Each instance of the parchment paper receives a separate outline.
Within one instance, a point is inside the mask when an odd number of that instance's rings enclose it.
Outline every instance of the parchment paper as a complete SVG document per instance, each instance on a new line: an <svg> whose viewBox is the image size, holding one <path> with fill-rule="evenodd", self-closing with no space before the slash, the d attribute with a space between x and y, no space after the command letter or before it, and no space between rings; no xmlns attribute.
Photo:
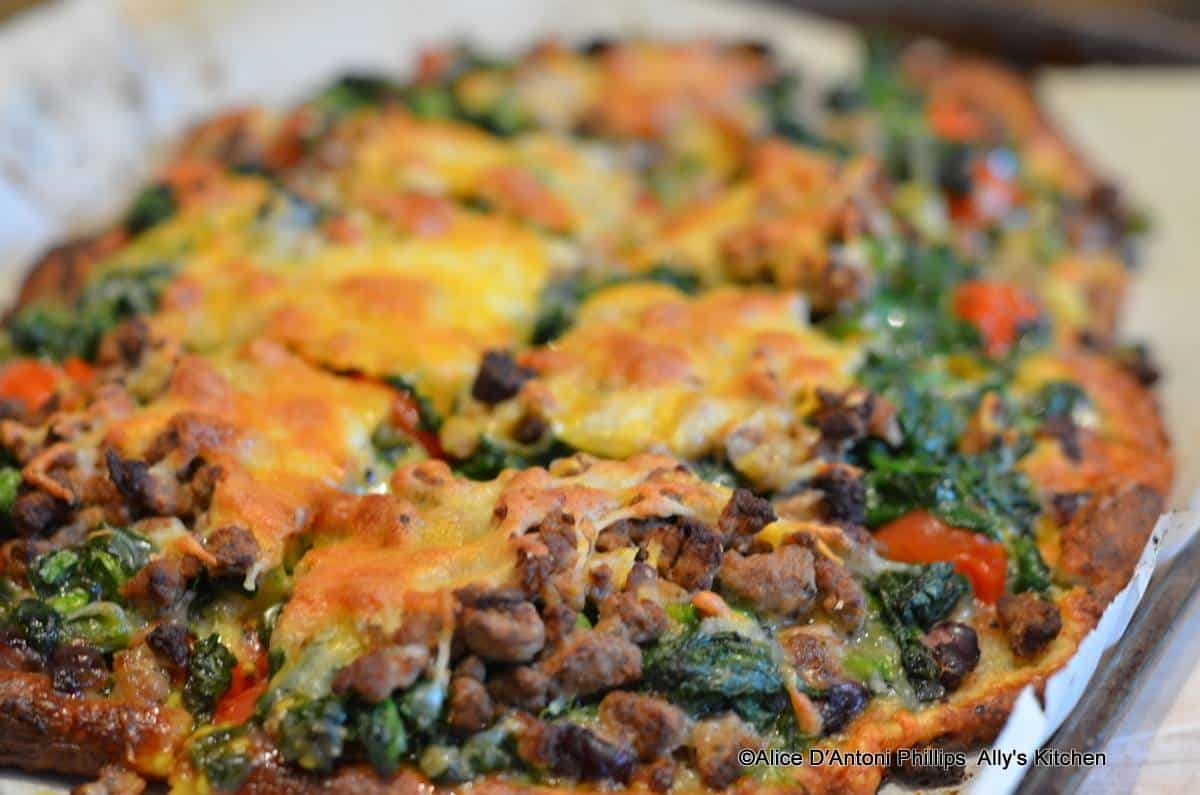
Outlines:
<svg viewBox="0 0 1200 795"><path fill-rule="evenodd" d="M762 6L705 0L612 1L604 3L532 0L425 3L354 0L324 3L313 0L75 0L29 14L0 31L0 287L8 292L33 255L54 241L109 220L149 172L155 152L190 123L219 108L247 102L286 103L327 78L351 67L403 71L419 47L461 36L496 50L519 48L535 38L551 34L570 39L606 34L751 36L770 41L814 81L826 82L857 68L855 37L841 26ZM1200 386L1195 366L1200 357L1190 306L1200 280L1189 259L1200 249L1200 226L1191 217L1200 203L1193 150L1200 139L1200 76L1194 73L1089 73L1055 74L1041 86L1048 103L1102 164L1135 189L1160 222L1148 267L1132 300L1132 330L1153 342L1172 378L1165 391L1167 413L1181 456L1180 494L1190 494L1200 478L1200 413L1186 410ZM1104 649L1121 636L1153 570L1158 544L1149 544L1128 587L1115 600L1071 663L1048 683L1044 707L1029 691L1023 694L996 747L1032 755L1075 704ZM1200 513L1165 515L1154 530L1167 555L1200 524ZM974 792L1008 793L1020 779L1021 768L989 766L978 771L969 785ZM44 791L45 784L12 774L0 777L0 794ZM1144 736L1170 735L1180 727L1160 727L1152 714L1138 724ZM1107 769L1094 772L1088 786L1117 791ZM1200 704L1199 673L1176 702ZM1180 632L1192 658L1200 647L1200 632ZM1190 710L1181 729L1200 737ZM1200 769L1200 757L1189 754L1190 774ZM1189 774L1154 791L1190 782ZM1188 678L1191 665L1175 672L1180 682ZM1170 698L1156 710L1166 714Z"/></svg>

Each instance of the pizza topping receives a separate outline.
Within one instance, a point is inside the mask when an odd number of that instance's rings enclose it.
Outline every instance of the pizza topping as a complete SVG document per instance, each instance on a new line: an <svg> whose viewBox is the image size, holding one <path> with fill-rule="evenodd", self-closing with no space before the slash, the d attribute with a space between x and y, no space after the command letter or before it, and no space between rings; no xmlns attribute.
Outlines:
<svg viewBox="0 0 1200 795"><path fill-rule="evenodd" d="M244 579L258 561L260 551L258 543L253 534L245 528L238 525L227 525L218 528L206 539L206 547L216 561L213 570L214 576Z"/></svg>
<svg viewBox="0 0 1200 795"><path fill-rule="evenodd" d="M757 611L770 616L795 620L808 615L814 607L817 593L812 554L809 550L790 544L769 553L745 556L733 551L726 553L717 577L722 589L736 598L745 601Z"/></svg>
<svg viewBox="0 0 1200 795"><path fill-rule="evenodd" d="M735 714L731 713L721 717L699 721L693 730L692 741L697 769L705 785L716 790L723 790L742 774L743 768L738 756L739 751L746 748L755 749L762 747L762 741L748 725Z"/></svg>
<svg viewBox="0 0 1200 795"><path fill-rule="evenodd" d="M939 670L939 681L949 691L957 690L963 679L979 664L980 651L976 634L973 628L959 622L942 622L933 627L924 639L925 644L930 648Z"/></svg>
<svg viewBox="0 0 1200 795"><path fill-rule="evenodd" d="M11 513L13 528L19 535L29 537L45 535L65 522L71 511L68 503L45 492L33 490L19 493L12 504Z"/></svg>
<svg viewBox="0 0 1200 795"><path fill-rule="evenodd" d="M688 590L708 589L717 571L721 565L723 552L721 538L709 525L684 517L679 517L673 521L654 524L645 531L641 544L648 549L656 549L658 573L664 578Z"/></svg>
<svg viewBox="0 0 1200 795"><path fill-rule="evenodd" d="M641 762L650 762L669 754L684 743L689 725L688 717L682 710L659 698L621 691L614 691L605 696L599 706L599 720L608 732L632 746Z"/></svg>
<svg viewBox="0 0 1200 795"><path fill-rule="evenodd" d="M983 337L986 352L992 356L1001 356L1008 352L1016 341L1022 328L1036 321L1041 315L1041 309L1025 292L1016 286L1000 282L972 281L961 285L954 294L954 311L961 318L975 327Z"/></svg>
<svg viewBox="0 0 1200 795"><path fill-rule="evenodd" d="M451 679L447 722L452 732L462 736L468 736L484 729L490 724L495 713L495 707L485 686L479 679L465 676L457 676Z"/></svg>
<svg viewBox="0 0 1200 795"><path fill-rule="evenodd" d="M550 676L537 667L521 665L488 679L487 684L488 692L496 702L531 712L537 712L545 708L554 694L555 685Z"/></svg>
<svg viewBox="0 0 1200 795"><path fill-rule="evenodd" d="M519 366L509 352L492 350L485 352L470 393L474 399L489 405L493 405L516 396L525 382L534 375L533 371Z"/></svg>
<svg viewBox="0 0 1200 795"><path fill-rule="evenodd" d="M722 511L717 527L724 536L726 545L743 546L752 537L777 518L774 508L769 501L757 496L750 489L736 488Z"/></svg>
<svg viewBox="0 0 1200 795"><path fill-rule="evenodd" d="M389 697L395 690L409 688L425 670L430 661L429 651L423 646L414 644L383 647L360 656L352 664L341 670L333 680L332 687L334 692L339 694L352 692L370 703L377 703Z"/></svg>
<svg viewBox="0 0 1200 795"><path fill-rule="evenodd" d="M920 511L908 514L886 525L873 535L885 555L891 559L913 563L931 563L937 561L948 561L971 582L975 595L984 602L994 603L1004 592L1007 569L1007 559L1002 545L989 541L979 534L950 527L928 512Z"/></svg>
<svg viewBox="0 0 1200 795"><path fill-rule="evenodd" d="M809 482L808 486L821 494L820 514L824 520L836 524L863 525L866 520L867 491L860 474L844 464L831 464Z"/></svg>
<svg viewBox="0 0 1200 795"><path fill-rule="evenodd" d="M102 652L81 642L73 642L60 645L55 649L48 662L52 685L57 691L73 695L96 689L108 681L110 674Z"/></svg>
<svg viewBox="0 0 1200 795"><path fill-rule="evenodd" d="M586 628L572 633L563 644L543 661L542 668L553 680L558 691L570 695L584 696L636 682L642 678L642 652L637 645L619 636Z"/></svg>
<svg viewBox="0 0 1200 795"><path fill-rule="evenodd" d="M853 634L863 625L867 612L867 596L862 586L853 577L845 567L822 555L814 555L813 569L816 588L819 595L819 603L836 628L848 635Z"/></svg>
<svg viewBox="0 0 1200 795"><path fill-rule="evenodd" d="M841 731L865 709L870 699L870 691L860 682L845 680L833 684L823 692L821 697L818 701L823 735L832 735Z"/></svg>
<svg viewBox="0 0 1200 795"><path fill-rule="evenodd" d="M521 592L504 590L483 593L459 591L458 597L465 605L460 621L463 641L470 650L487 660L502 662L523 662L532 659L541 649L545 641L545 626L534 605L523 599Z"/></svg>
<svg viewBox="0 0 1200 795"><path fill-rule="evenodd" d="M187 669L191 654L189 631L183 624L168 622L160 622L146 636L146 644L156 653L176 669L183 671Z"/></svg>
<svg viewBox="0 0 1200 795"><path fill-rule="evenodd" d="M519 748L520 756L529 763L549 769L554 774L577 780L610 780L625 784L631 777L636 757L630 746L608 741L594 732L575 723L563 721L539 724L521 737Z"/></svg>
<svg viewBox="0 0 1200 795"><path fill-rule="evenodd" d="M1004 594L997 603L997 614L1014 653L1022 657L1030 657L1036 655L1057 636L1062 627L1062 615L1057 605L1030 592L1015 594Z"/></svg>
<svg viewBox="0 0 1200 795"><path fill-rule="evenodd" d="M656 640L666 630L668 623L666 612L657 602L639 597L635 587L626 592L612 594L600 602L598 629L618 635L638 644L643 644Z"/></svg>

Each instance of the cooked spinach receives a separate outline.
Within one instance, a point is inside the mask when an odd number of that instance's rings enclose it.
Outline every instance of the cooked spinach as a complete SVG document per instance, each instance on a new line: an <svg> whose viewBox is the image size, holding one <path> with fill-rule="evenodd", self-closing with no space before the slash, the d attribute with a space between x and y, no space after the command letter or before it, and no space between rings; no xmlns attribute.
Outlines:
<svg viewBox="0 0 1200 795"><path fill-rule="evenodd" d="M346 710L340 701L332 696L291 706L283 715L278 725L276 741L281 755L287 760L309 771L328 772L343 752L348 733Z"/></svg>
<svg viewBox="0 0 1200 795"><path fill-rule="evenodd" d="M387 698L368 708L359 709L355 717L355 734L365 751L368 760L380 775L389 776L397 769L408 746L408 736L395 702L391 698Z"/></svg>
<svg viewBox="0 0 1200 795"><path fill-rule="evenodd" d="M198 736L188 744L188 754L193 764L207 779L212 788L219 791L236 790L245 780L251 771L250 744L243 727L214 729Z"/></svg>
<svg viewBox="0 0 1200 795"><path fill-rule="evenodd" d="M729 631L709 632L694 628L672 634L646 651L643 664L643 682L646 687L661 694L698 717L731 710L760 728L771 724L780 710L786 709L787 697L781 671L768 645Z"/></svg>
<svg viewBox="0 0 1200 795"><path fill-rule="evenodd" d="M192 650L187 676L182 693L184 706L201 722L209 721L218 700L228 689L232 681L232 671L237 662L236 658L221 642L217 634L212 634L195 644Z"/></svg>
<svg viewBox="0 0 1200 795"><path fill-rule="evenodd" d="M877 597L881 616L900 648L901 663L918 699L924 701L940 698L946 691L939 680L939 668L930 651L921 641L923 633L948 615L958 601L970 591L965 577L955 572L951 563L939 562L903 570L893 570L883 573L870 584L871 591Z"/></svg>
<svg viewBox="0 0 1200 795"><path fill-rule="evenodd" d="M1009 590L1015 593L1030 591L1045 592L1050 586L1051 582L1049 569L1042 557L1035 541L1030 535L1012 534L1007 540Z"/></svg>
<svg viewBox="0 0 1200 795"><path fill-rule="evenodd" d="M525 454L507 447L485 435L479 438L475 449L470 456L455 463L454 467L455 471L473 480L492 480L506 468L523 469L535 466L547 466L550 462L572 454L574 450L563 442L555 440L545 449L532 454Z"/></svg>
<svg viewBox="0 0 1200 795"><path fill-rule="evenodd" d="M28 576L31 585L40 596L47 597L62 595L75 590L83 591L92 599L118 600L123 584L148 562L153 546L147 539L127 529L115 527L105 527L89 535L84 544L76 549L68 548L50 552L38 557L30 566Z"/></svg>
<svg viewBox="0 0 1200 795"><path fill-rule="evenodd" d="M158 263L135 270L110 271L87 285L78 300L71 306L48 302L34 303L18 312L11 320L9 330L13 344L22 353L61 360L70 356L93 359L104 335L124 319L153 311L175 270L171 265Z"/></svg>

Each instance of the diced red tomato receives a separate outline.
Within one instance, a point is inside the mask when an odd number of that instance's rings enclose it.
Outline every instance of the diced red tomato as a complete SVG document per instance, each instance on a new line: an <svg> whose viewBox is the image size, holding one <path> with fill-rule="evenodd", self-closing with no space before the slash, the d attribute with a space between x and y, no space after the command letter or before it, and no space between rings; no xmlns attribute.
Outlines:
<svg viewBox="0 0 1200 795"><path fill-rule="evenodd" d="M44 404L55 392L62 378L62 373L57 366L43 361L31 359L20 359L10 363L0 370L0 397L19 400L28 411L34 411Z"/></svg>
<svg viewBox="0 0 1200 795"><path fill-rule="evenodd" d="M1014 285L1002 282L977 280L965 282L958 287L953 297L953 310L956 315L976 328L982 335L986 352L992 356L1000 356L1006 353L1015 342L1021 325L1034 321L1040 316L1039 306L1025 291Z"/></svg>
<svg viewBox="0 0 1200 795"><path fill-rule="evenodd" d="M1004 593L1007 561L1003 546L977 533L949 526L928 511L918 510L909 513L885 525L873 534L884 556L892 560L911 563L949 562L970 581L978 599L986 603L993 603Z"/></svg>
<svg viewBox="0 0 1200 795"><path fill-rule="evenodd" d="M68 378L83 386L90 385L95 376L95 371L93 367L83 360L76 357L70 357L63 363L63 370Z"/></svg>
<svg viewBox="0 0 1200 795"><path fill-rule="evenodd" d="M266 655L260 649L254 660L254 669L250 671L240 663L233 668L231 685L218 702L213 719L215 724L229 723L240 724L248 720L253 714L258 700L266 689L269 681Z"/></svg>

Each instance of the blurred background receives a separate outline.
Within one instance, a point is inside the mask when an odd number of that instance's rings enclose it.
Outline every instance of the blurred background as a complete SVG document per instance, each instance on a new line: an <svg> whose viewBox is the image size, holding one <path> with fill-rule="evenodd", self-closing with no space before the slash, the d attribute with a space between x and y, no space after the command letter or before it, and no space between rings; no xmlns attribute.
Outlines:
<svg viewBox="0 0 1200 795"><path fill-rule="evenodd" d="M153 167L155 153L190 124L221 107L250 102L282 104L350 67L404 72L420 47L463 36L487 48L512 49L551 33L569 39L606 33L767 38L817 86L855 70L861 54L852 25L940 36L962 47L991 54L1034 73L1036 90L1059 125L1148 211L1154 226L1127 316L1128 334L1149 341L1168 375L1160 391L1180 463L1175 505L1200 507L1200 413L1194 409L1200 389L1200 271L1195 262L1200 245L1200 4L1175 0L782 0L750 3L731 0L612 0L602 3L562 0L337 0L0 0L0 297L6 298L31 258L47 246L111 219ZM1089 778L1086 792L1193 793L1200 768L1200 608L1193 607L1126 716L1109 751L1109 765Z"/></svg>

